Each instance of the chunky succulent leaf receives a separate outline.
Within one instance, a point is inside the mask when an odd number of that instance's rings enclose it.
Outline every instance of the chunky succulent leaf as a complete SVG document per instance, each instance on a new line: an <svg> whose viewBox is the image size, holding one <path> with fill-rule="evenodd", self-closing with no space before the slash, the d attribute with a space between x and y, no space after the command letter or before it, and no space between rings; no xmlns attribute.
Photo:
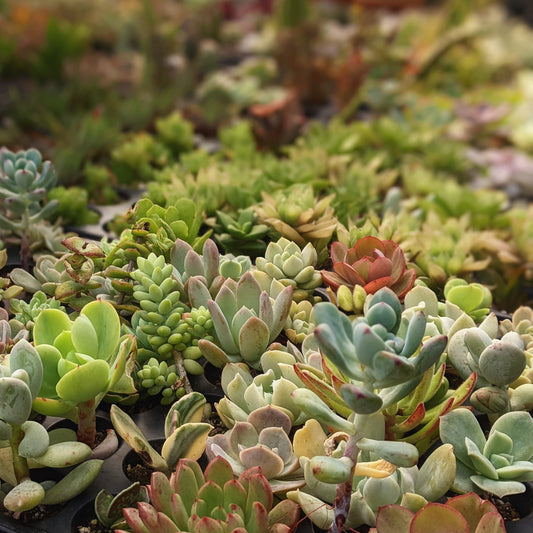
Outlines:
<svg viewBox="0 0 533 533"><path fill-rule="evenodd" d="M437 503L433 503L426 506L415 514L411 523L409 533L426 533L430 531L433 533L447 533L451 531L455 533L470 533L467 521L458 511L444 504Z"/></svg>
<svg viewBox="0 0 533 533"><path fill-rule="evenodd" d="M21 425L29 418L32 407L32 395L28 384L24 381L15 377L0 377L0 419L10 424L17 426Z"/></svg>
<svg viewBox="0 0 533 533"><path fill-rule="evenodd" d="M54 345L55 338L64 331L70 331L72 324L68 316L65 312L58 309L44 309L39 315L35 321L33 332L34 342L35 346L42 344Z"/></svg>
<svg viewBox="0 0 533 533"><path fill-rule="evenodd" d="M472 475L470 479L481 490L495 495L500 498L508 495L522 493L526 491L526 486L522 483L518 481L500 480L489 479L489 478L479 475Z"/></svg>
<svg viewBox="0 0 533 533"><path fill-rule="evenodd" d="M257 317L252 316L243 324L239 331L238 338L239 352L242 358L252 366L259 367L259 357L266 351L269 341L269 331L267 325Z"/></svg>
<svg viewBox="0 0 533 533"><path fill-rule="evenodd" d="M362 450L374 452L380 457L391 463L401 467L411 467L417 463L419 455L418 451L414 445L405 442L395 441L380 441L364 437L358 441L358 447Z"/></svg>
<svg viewBox="0 0 533 533"><path fill-rule="evenodd" d="M57 393L62 400L79 403L93 399L99 394L107 391L109 384L109 367L107 361L98 359L87 363L77 366L68 372L57 382L56 389Z"/></svg>
<svg viewBox="0 0 533 533"><path fill-rule="evenodd" d="M186 457L195 460L200 458L205 449L207 436L212 428L211 424L201 423L186 423L177 428L165 441L162 448L161 455L166 462L169 468L174 468L180 458Z"/></svg>
<svg viewBox="0 0 533 533"><path fill-rule="evenodd" d="M355 412L361 414L370 414L379 411L381 408L383 403L381 398L373 392L357 386L353 384L349 383L340 387L340 392L343 399L350 408Z"/></svg>
<svg viewBox="0 0 533 533"><path fill-rule="evenodd" d="M24 436L19 445L18 452L21 457L29 458L33 458L41 456L45 453L49 445L50 441L48 433L45 427L38 422L29 420L23 423L21 427Z"/></svg>
<svg viewBox="0 0 533 533"><path fill-rule="evenodd" d="M410 525L413 519L414 513L408 509L400 505L395 504L391 504L380 507L376 516L376 525L378 533L410 533Z"/></svg>
<svg viewBox="0 0 533 533"><path fill-rule="evenodd" d="M513 449L512 453L516 461L524 460L529 461L533 456L533 420L530 414L522 411L506 413L498 418L491 428L491 432L498 431L509 436L513 443Z"/></svg>
<svg viewBox="0 0 533 533"><path fill-rule="evenodd" d="M22 512L32 509L37 506L42 502L45 495L45 491L42 485L30 479L25 479L13 488L3 499L3 505L8 511L15 512Z"/></svg>

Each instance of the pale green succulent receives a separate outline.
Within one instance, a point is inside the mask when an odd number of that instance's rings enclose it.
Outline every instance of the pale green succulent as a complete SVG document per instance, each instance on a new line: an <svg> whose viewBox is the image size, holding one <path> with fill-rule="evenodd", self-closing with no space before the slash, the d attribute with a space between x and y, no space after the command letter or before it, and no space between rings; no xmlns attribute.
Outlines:
<svg viewBox="0 0 533 533"><path fill-rule="evenodd" d="M457 464L456 476L452 488L455 492L464 493L472 491L480 493L485 492L494 494L500 498L510 494L523 493L526 489L524 482L533 480L533 420L530 414L522 411L505 413L495 421L486 437L475 416L469 409L459 408L440 418L440 435L442 441L453 445Z"/></svg>
<svg viewBox="0 0 533 533"><path fill-rule="evenodd" d="M306 337L313 333L315 326L314 314L313 309L313 304L308 300L303 300L297 303L293 300L291 307L284 329L285 333L291 342L297 344L302 344L302 343Z"/></svg>
<svg viewBox="0 0 533 533"><path fill-rule="evenodd" d="M459 330L454 333L448 344L448 360L464 380L473 372L477 373L476 389L470 397L470 401L474 407L482 412L492 414L501 414L510 410L509 385L520 377L526 365L526 359L523 342L517 332L507 332L501 339L494 339L480 327L472 327Z"/></svg>
<svg viewBox="0 0 533 533"><path fill-rule="evenodd" d="M248 366L242 363L228 363L223 368L221 378L221 384L224 391L224 397L214 406L224 424L229 428L233 427L237 422L243 422L247 420L250 413L259 408L272 405L286 413L290 418L292 425L297 426L305 422L309 417L297 407L290 394L299 387L304 385L294 374L293 379L297 380L296 385L293 381L281 376L276 376L274 370L271 368L253 377Z"/></svg>
<svg viewBox="0 0 533 533"><path fill-rule="evenodd" d="M308 243L302 248L294 242L282 237L276 242L270 242L263 257L257 257L255 265L257 269L264 272L284 285L293 287L293 299L297 302L308 299L312 300L313 290L323 284L320 272L315 269L317 262L317 253L312 244Z"/></svg>
<svg viewBox="0 0 533 533"><path fill-rule="evenodd" d="M454 479L456 468L452 445L444 444L431 453L420 468L416 466L396 468L391 475L376 477L355 476L353 480L353 491L351 495L350 511L347 516L346 527L354 528L364 524L375 526L378 509L384 505L399 504L415 512L429 502L438 500L451 488ZM287 497L299 503L305 513L315 525L325 530L334 519L334 510L332 506L336 496L336 484L322 481L318 478L327 476L330 463L301 456L300 462L304 471L306 485L303 489L288 492Z"/></svg>
<svg viewBox="0 0 533 533"><path fill-rule="evenodd" d="M207 287L200 281L193 278L189 281L189 293L196 295L192 298L206 299L213 323L215 340L200 339L198 345L204 357L216 366L221 367L228 362L236 362L243 361L255 368L259 368L259 359L269 346L278 336L282 330L287 318L292 300L292 287L285 287L274 300L261 288L251 273L247 271L237 283L230 278L225 281L214 300L209 299Z"/></svg>

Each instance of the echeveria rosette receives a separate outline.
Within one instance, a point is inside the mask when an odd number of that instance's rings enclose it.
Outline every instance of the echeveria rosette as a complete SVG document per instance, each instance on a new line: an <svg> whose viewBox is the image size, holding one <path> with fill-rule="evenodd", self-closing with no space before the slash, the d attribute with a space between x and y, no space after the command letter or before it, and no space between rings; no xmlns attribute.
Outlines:
<svg viewBox="0 0 533 533"><path fill-rule="evenodd" d="M313 290L322 284L322 278L319 272L315 270L318 258L317 253L312 244L308 242L303 248L283 237L277 241L269 243L264 257L258 257L255 264L257 269L266 273L272 278L277 280L285 286L293 286L293 300L297 302L312 298Z"/></svg>
<svg viewBox="0 0 533 533"><path fill-rule="evenodd" d="M349 248L344 244L337 241L332 244L330 251L331 258L333 262L333 271L321 271L324 283L336 292L342 286L346 286L352 291L356 285L362 286L368 294L373 294L383 287L389 287L401 300L414 284L416 276L415 270L407 268L403 251L398 244L389 240L381 240L372 236L367 236L357 241L353 247Z"/></svg>
<svg viewBox="0 0 533 533"><path fill-rule="evenodd" d="M259 368L259 360L261 356L282 331L288 316L292 300L292 287L285 287L275 298L271 298L266 291L262 291L260 285L249 270L236 282L232 279L227 279L213 301L209 297L209 293L205 285L194 277L189 280L189 293L200 301L207 300L207 306L211 314L215 336L215 342L205 339L199 339L198 346L204 357L216 366L221 367L227 363L243 361L255 368Z"/></svg>
<svg viewBox="0 0 533 533"><path fill-rule="evenodd" d="M440 436L442 441L453 445L457 463L456 476L452 489L460 494L472 491L479 493L488 492L501 498L507 495L521 493L526 490L524 482L533 481L533 420L529 413L521 411L507 413L498 418L492 426L487 439L473 412L464 408L459 408L440 418Z"/></svg>
<svg viewBox="0 0 533 533"><path fill-rule="evenodd" d="M288 435L292 425L289 416L274 406L266 406L252 411L245 422L237 422L230 431L223 434L218 434L208 438L206 448L207 458L212 459L217 456L221 456L229 462L234 473L239 476L248 469L257 465L261 465L262 470L274 492L291 490L304 486L303 475L299 468L299 462Z"/></svg>
<svg viewBox="0 0 533 533"><path fill-rule="evenodd" d="M226 460L218 456L209 462L204 472L196 462L189 459L181 459L176 469L169 478L161 472L152 473L151 482L147 487L151 503L139 502L136 508L124 508L124 517L132 533L163 533L167 532L214 533L245 533L250 532L273 533L288 533L294 530L299 516L299 508L297 504L288 500L283 500L275 505L272 491L259 466L248 469L235 479L231 467ZM117 529L115 533L127 533L123 530Z"/></svg>

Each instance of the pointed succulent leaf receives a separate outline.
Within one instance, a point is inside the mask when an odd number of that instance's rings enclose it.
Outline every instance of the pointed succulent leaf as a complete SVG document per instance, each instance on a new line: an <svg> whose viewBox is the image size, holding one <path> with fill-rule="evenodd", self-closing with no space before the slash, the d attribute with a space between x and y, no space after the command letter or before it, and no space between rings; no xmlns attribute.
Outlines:
<svg viewBox="0 0 533 533"><path fill-rule="evenodd" d="M232 354L238 353L238 349L229 324L220 307L213 301L209 300L207 304L210 313L217 338L223 349Z"/></svg>
<svg viewBox="0 0 533 533"><path fill-rule="evenodd" d="M495 495L500 498L508 495L521 493L525 492L526 488L525 484L518 481L504 480L498 480L490 479L484 476L478 475L472 475L470 478L473 483L481 490Z"/></svg>
<svg viewBox="0 0 533 533"><path fill-rule="evenodd" d="M222 349L212 342L206 339L200 339L198 342L198 346L202 354L205 359L216 367L221 368L230 362L226 353Z"/></svg>
<svg viewBox="0 0 533 533"><path fill-rule="evenodd" d="M442 497L450 488L455 478L456 470L456 463L452 444L442 444L426 459L420 468L415 483L416 493L422 496L429 501L435 501Z"/></svg>
<svg viewBox="0 0 533 533"><path fill-rule="evenodd" d="M494 480L498 479L498 473L488 458L485 457L471 439L465 436L465 444L468 456L475 472L480 472L483 476Z"/></svg>
<svg viewBox="0 0 533 533"><path fill-rule="evenodd" d="M272 342L276 339L283 329L290 311L293 293L293 288L289 286L283 289L277 296L274 301L273 308L273 317L272 326L270 329L270 335L269 342Z"/></svg>
<svg viewBox="0 0 533 533"><path fill-rule="evenodd" d="M405 339L405 343L400 355L405 357L409 357L417 351L422 342L425 333L427 321L425 314L421 311L417 311L410 319Z"/></svg>
<svg viewBox="0 0 533 533"><path fill-rule="evenodd" d="M355 429L353 424L335 413L312 391L305 389L297 389L291 394L297 406L311 417L315 418L322 423L334 428L339 431L343 431L349 434L354 434Z"/></svg>
<svg viewBox="0 0 533 533"><path fill-rule="evenodd" d="M112 404L110 411L111 420L116 431L128 444L135 451L142 454L144 461L156 470L166 471L167 467L166 461L154 450L131 417L119 408L116 404Z"/></svg>
<svg viewBox="0 0 533 533"><path fill-rule="evenodd" d="M195 460L199 459L205 449L207 436L212 428L211 424L201 423L186 423L177 428L165 441L162 448L161 455L166 462L169 468L174 468L180 458L186 457Z"/></svg>
<svg viewBox="0 0 533 533"><path fill-rule="evenodd" d="M361 414L370 414L380 410L383 403L381 398L373 392L357 386L353 384L350 383L342 385L340 389L341 396L348 406L355 412Z"/></svg>
<svg viewBox="0 0 533 533"><path fill-rule="evenodd" d="M94 481L100 472L104 461L97 459L90 459L80 464L63 477L62 479L47 491L41 503L44 505L52 505L66 502L80 494L88 488Z"/></svg>
<svg viewBox="0 0 533 533"><path fill-rule="evenodd" d="M269 341L269 332L268 328L264 322L258 318L252 316L244 323L240 329L238 336L239 352L242 358L252 366L255 367L259 366L259 357L266 351Z"/></svg>

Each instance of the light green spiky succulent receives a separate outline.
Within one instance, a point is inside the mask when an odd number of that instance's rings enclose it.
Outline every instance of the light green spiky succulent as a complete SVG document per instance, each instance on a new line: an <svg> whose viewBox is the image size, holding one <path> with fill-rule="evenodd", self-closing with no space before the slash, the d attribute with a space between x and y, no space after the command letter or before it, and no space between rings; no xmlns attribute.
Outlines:
<svg viewBox="0 0 533 533"><path fill-rule="evenodd" d="M526 489L524 482L533 480L533 421L529 413L520 411L505 413L493 423L487 438L474 414L469 409L459 408L442 417L440 423L440 435L442 441L453 445L457 464L456 476L452 488L455 492L464 493L472 491L479 493L484 492L494 494L500 498L510 494L523 493Z"/></svg>
<svg viewBox="0 0 533 533"><path fill-rule="evenodd" d="M285 287L273 300L260 286L249 270L236 282L230 278L225 281L214 300L210 299L207 287L200 281L192 277L189 281L189 293L202 301L206 299L213 323L215 340L200 339L198 345L204 357L216 366L221 367L228 362L236 362L243 361L253 367L258 369L260 357L278 336L282 330L287 318L292 300L292 287Z"/></svg>
<svg viewBox="0 0 533 533"><path fill-rule="evenodd" d="M210 460L219 455L229 462L234 473L239 475L255 465L260 465L265 476L268 480L273 492L278 492L295 489L303 486L305 482L289 436L289 432L291 428L291 419L287 414L273 406L267 405L252 411L245 421L237 422L228 432L208 437L206 448L206 454Z"/></svg>
<svg viewBox="0 0 533 533"><path fill-rule="evenodd" d="M293 299L297 302L307 299L312 300L313 290L323 284L320 272L315 269L317 262L317 253L312 244L308 242L303 248L283 237L275 242L270 242L266 249L265 256L257 258L255 265L258 270L265 272L274 279L279 280L284 286L293 286Z"/></svg>

